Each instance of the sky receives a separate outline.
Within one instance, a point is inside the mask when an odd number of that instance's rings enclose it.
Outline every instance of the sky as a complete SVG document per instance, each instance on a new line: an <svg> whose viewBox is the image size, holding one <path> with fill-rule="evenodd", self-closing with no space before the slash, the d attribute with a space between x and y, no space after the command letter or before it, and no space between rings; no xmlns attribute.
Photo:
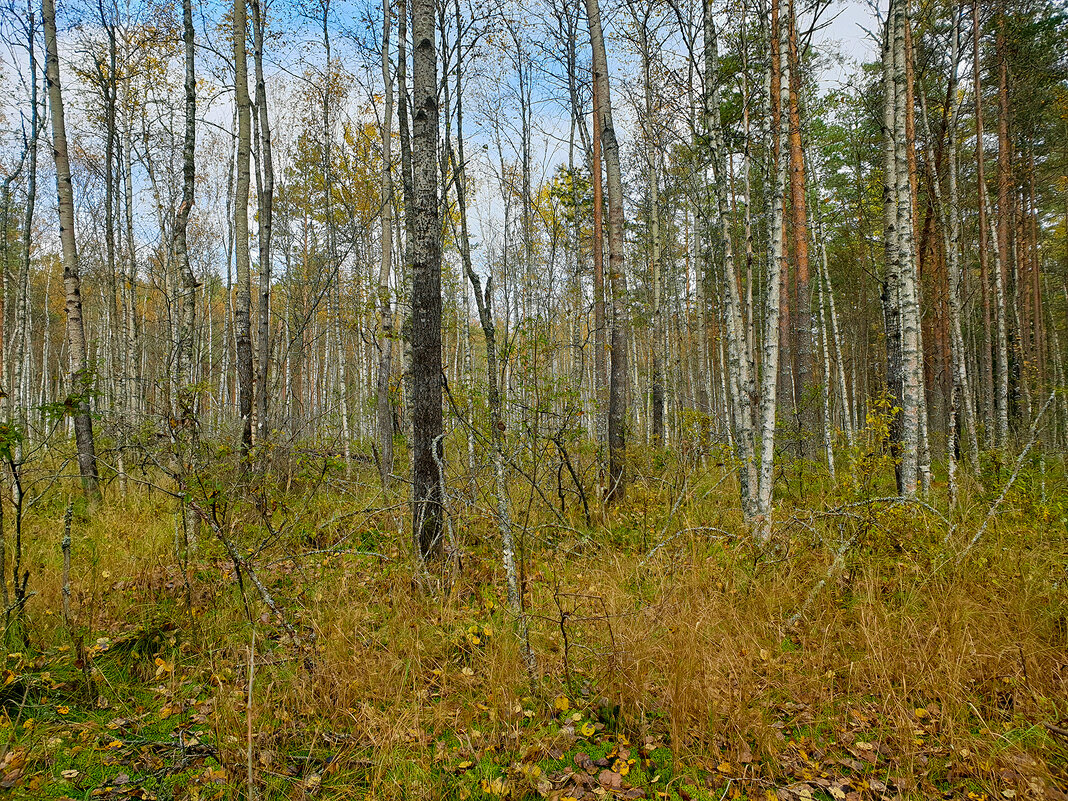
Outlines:
<svg viewBox="0 0 1068 801"><path fill-rule="evenodd" d="M877 58L877 46L870 33L878 27L874 9L868 0L832 0L832 5L822 14L823 26L815 35L815 44L821 49L840 53L845 58L839 63L826 62L819 80L824 90L836 88L856 74L856 64ZM535 175L535 180L552 172L556 164L566 160L566 150L560 140L566 137L566 122L560 122L557 144L544 135L554 126L550 120L542 119L537 122L542 128L541 133L535 135L534 147ZM337 54L342 56L346 48L342 32L346 27L360 29L366 0L355 0L349 3L337 0L332 6L332 15L337 17ZM291 33L285 38L289 40L273 57L290 62L287 66L296 70L291 60L307 54L313 64L319 57L320 43L316 41L317 31L309 30L310 39L302 43L300 35L294 40ZM476 211L477 227L482 229L484 241L493 240L492 231L499 227L499 210L496 202L488 202ZM214 103L202 102L200 112L220 126L225 126L229 119L228 103L225 93ZM471 98L468 102L467 132L474 152L482 142L475 113L478 98ZM6 112L8 126L16 124L19 116L16 104L22 100L17 91L0 100L0 111ZM3 48L0 52L0 66L7 74L8 82L13 76L15 59L26 58L20 49ZM482 174L480 184L485 192L494 182L488 164L472 165ZM370 24L374 25L377 3L372 0L365 10ZM634 127L625 119L629 113L621 108L616 114L626 130ZM285 141L284 130L278 130L279 145ZM562 121L567 113L557 108ZM211 3L199 6L203 11L211 7ZM64 82L69 85L69 71ZM302 19L303 24L309 24L310 20ZM622 96L615 103L621 104Z"/></svg>
<svg viewBox="0 0 1068 801"><path fill-rule="evenodd" d="M830 24L816 34L817 45L837 45L837 49L847 58L859 64L876 59L878 52L876 43L868 32L874 32L877 27L877 21L870 3L865 0L838 0L822 15ZM851 67L847 64L828 70L822 81L825 87L830 87L845 80L852 72Z"/></svg>

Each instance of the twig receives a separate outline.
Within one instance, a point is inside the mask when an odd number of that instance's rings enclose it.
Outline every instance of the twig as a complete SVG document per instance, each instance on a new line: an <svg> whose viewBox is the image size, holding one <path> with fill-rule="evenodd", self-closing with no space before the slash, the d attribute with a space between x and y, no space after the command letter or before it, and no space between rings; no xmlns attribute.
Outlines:
<svg viewBox="0 0 1068 801"><path fill-rule="evenodd" d="M295 643L303 644L303 639L288 620L252 567L250 563L237 552L236 548L217 521L210 515L195 501L189 500L189 506L209 527L218 540L222 543L227 553L237 570L246 574L256 588L262 600L274 614L280 624Z"/></svg>
<svg viewBox="0 0 1068 801"><path fill-rule="evenodd" d="M459 564L460 560L459 551L452 523L453 512L449 498L445 475L445 468L439 450L445 435L443 432L435 438L431 449L431 453L437 468L439 483L447 535L447 543L450 560L454 566Z"/></svg>
<svg viewBox="0 0 1068 801"><path fill-rule="evenodd" d="M248 796L251 801L255 800L253 749L252 714L255 659L255 644L256 630L253 624L249 654L249 670L246 712L247 724L247 768Z"/></svg>
<svg viewBox="0 0 1068 801"><path fill-rule="evenodd" d="M64 622L69 632L73 632L70 603L71 593L70 579L71 559L71 533L73 509L73 503L68 501L64 516L64 534L61 545L63 559L62 578L62 609Z"/></svg>
<svg viewBox="0 0 1068 801"><path fill-rule="evenodd" d="M830 578L840 572L846 555L856 538L853 537L842 541L837 550L834 559L824 575L808 594L800 609L787 621L787 628L795 627L807 611L819 593Z"/></svg>
<svg viewBox="0 0 1068 801"><path fill-rule="evenodd" d="M1068 729L1063 728L1061 727L1047 722L1043 724L1046 729L1053 734L1063 738L1068 739Z"/></svg>
<svg viewBox="0 0 1068 801"><path fill-rule="evenodd" d="M1056 396L1056 389L1050 395L1031 425L1029 440L1017 460L1012 474L999 496L991 506L983 522L971 540L956 558L959 563L982 536L1019 475L1027 456L1037 439L1040 421Z"/></svg>

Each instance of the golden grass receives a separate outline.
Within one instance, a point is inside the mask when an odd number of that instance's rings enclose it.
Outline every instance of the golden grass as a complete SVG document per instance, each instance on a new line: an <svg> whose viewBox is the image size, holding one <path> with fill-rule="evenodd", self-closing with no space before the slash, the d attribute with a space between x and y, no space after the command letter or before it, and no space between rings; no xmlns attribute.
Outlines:
<svg viewBox="0 0 1068 801"><path fill-rule="evenodd" d="M195 727L216 749L226 773L204 774L216 764L208 759L155 789L182 798L231 797L246 784L248 663L254 627L256 679L252 694L253 770L261 797L400 798L477 797L486 790L474 777L505 773L514 798L525 791L515 766L545 758L553 743L563 744L560 767L587 741L568 736L552 699L562 696L600 731L663 744L671 753L670 766L642 773L647 793L736 793L753 799L823 774L849 779L841 763L878 752L874 776L902 798L1011 792L1050 799L1066 787L1066 743L1043 727L1068 717L1066 490L1062 482L1041 500L1022 490L1011 494L997 525L963 562L953 558L987 507L974 490L947 545L943 519L917 506L863 505L848 493L783 500L778 548L757 553L742 535L731 483L714 470L688 478L688 499L676 506L679 474L648 481L595 529L559 526L545 510L533 509L527 526L526 605L540 675L533 689L527 681L512 617L505 609L492 517L458 503L463 570L445 595L416 591L404 536L396 534L405 509L357 515L316 534L317 526L378 493L349 486L349 494L289 500L287 534L255 557L261 575L310 647L293 647L244 582L251 623L233 569L206 530L189 571L190 612L185 581L173 557L174 509L166 495L141 492L76 518L72 580L75 616L88 641L142 637L122 658L96 655L105 710L77 696L68 635L59 616L62 498L30 512L24 534L32 597L26 615L28 646L9 643L8 667L35 688L22 705L8 699L9 750L33 753L21 791L34 798L67 765L105 775L104 758L70 750L72 731L55 709L58 697L74 699L79 724L95 732L116 717L145 716L142 727ZM256 513L240 505L231 511L244 548L257 543ZM20 726L30 709L62 741L50 749ZM299 556L340 538L355 554ZM70 684L50 693L39 689L45 669ZM842 538L854 540L838 570L831 570ZM814 516L808 510L846 505L844 512ZM476 764L466 774L455 767L463 758ZM131 750L123 771L139 769ZM55 797L74 791L60 782ZM181 712L160 716L177 702Z"/></svg>

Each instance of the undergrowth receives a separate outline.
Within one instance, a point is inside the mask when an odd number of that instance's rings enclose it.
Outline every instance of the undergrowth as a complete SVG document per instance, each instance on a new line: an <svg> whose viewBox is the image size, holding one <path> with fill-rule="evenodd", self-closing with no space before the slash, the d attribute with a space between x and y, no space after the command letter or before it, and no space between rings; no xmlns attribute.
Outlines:
<svg viewBox="0 0 1068 801"><path fill-rule="evenodd" d="M421 799L538 798L1068 798L1068 687L1068 498L1062 465L1049 459L1029 466L979 544L959 557L999 489L965 482L957 509L948 511L938 482L928 504L894 502L884 478L853 476L835 483L813 468L780 484L773 543L758 549L745 535L729 464L686 465L665 454L641 454L626 501L588 523L577 498L559 490L560 507L550 510L525 480L511 485L523 561L523 599L539 673L527 678L513 614L507 611L491 499L454 493L451 559L435 592L414 581L402 487L383 494L369 465L346 477L338 465L303 464L304 474L253 478L227 489L224 470L201 486L202 503L228 498L212 510L285 616L287 632L206 525L187 563L175 558L176 498L150 485L73 512L70 625L62 619L62 539L67 496L59 486L29 509L22 528L31 593L23 614L8 613L2 669L2 789L13 799L108 798L206 799L239 798Z"/></svg>

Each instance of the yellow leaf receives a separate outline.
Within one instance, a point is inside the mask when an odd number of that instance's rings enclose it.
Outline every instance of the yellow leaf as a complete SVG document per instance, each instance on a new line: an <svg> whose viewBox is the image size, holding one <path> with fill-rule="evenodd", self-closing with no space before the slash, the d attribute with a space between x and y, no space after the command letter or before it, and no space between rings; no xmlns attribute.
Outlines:
<svg viewBox="0 0 1068 801"><path fill-rule="evenodd" d="M508 785L505 779L501 777L497 777L489 781L482 779L481 786L484 792L491 795L502 796L506 795L509 791Z"/></svg>
<svg viewBox="0 0 1068 801"><path fill-rule="evenodd" d="M919 719L923 719L929 716L928 710L924 708L916 708L915 711L915 716Z"/></svg>
<svg viewBox="0 0 1068 801"><path fill-rule="evenodd" d="M556 698L554 702L554 708L560 712L567 712L570 708L570 700L565 696L561 695Z"/></svg>
<svg viewBox="0 0 1068 801"><path fill-rule="evenodd" d="M589 722L586 722L580 727L579 732L583 737L589 737L593 735L595 731L595 728L593 724Z"/></svg>

